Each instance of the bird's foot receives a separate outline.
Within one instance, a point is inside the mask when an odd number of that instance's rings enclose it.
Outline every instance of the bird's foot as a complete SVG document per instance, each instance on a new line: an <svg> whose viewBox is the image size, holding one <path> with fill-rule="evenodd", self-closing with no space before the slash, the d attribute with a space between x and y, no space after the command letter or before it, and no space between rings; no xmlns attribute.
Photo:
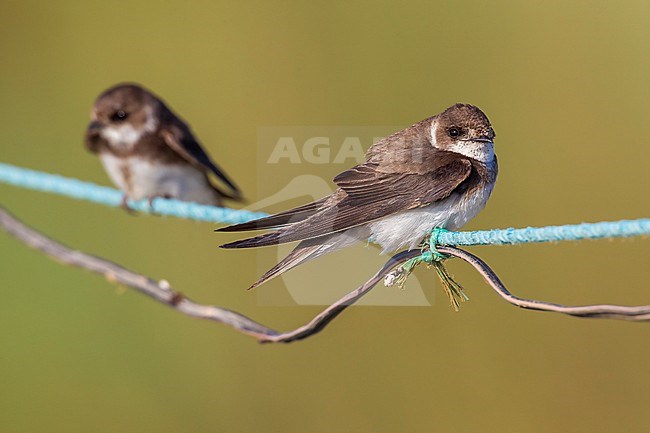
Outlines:
<svg viewBox="0 0 650 433"><path fill-rule="evenodd" d="M153 203L156 198L161 198L168 199L172 198L171 195L167 194L153 194L148 197L148 201L149 209L151 214L156 215L156 213L153 208Z"/></svg>
<svg viewBox="0 0 650 433"><path fill-rule="evenodd" d="M122 197L120 205L121 208L131 215L137 215L137 213L134 209L129 206L128 202L129 198L127 194L123 194Z"/></svg>

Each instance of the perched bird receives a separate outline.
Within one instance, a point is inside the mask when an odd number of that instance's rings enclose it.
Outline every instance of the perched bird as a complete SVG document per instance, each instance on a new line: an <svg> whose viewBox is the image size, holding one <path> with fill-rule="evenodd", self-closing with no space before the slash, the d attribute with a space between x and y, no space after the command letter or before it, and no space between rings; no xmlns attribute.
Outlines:
<svg viewBox="0 0 650 433"><path fill-rule="evenodd" d="M348 246L359 240L371 240L381 246L384 252L392 252L404 247L415 248L431 230L438 227L453 230L460 228L483 209L495 185L498 169L494 148L495 133L486 115L477 107L465 104L456 104L439 114L424 120L379 141L368 149L365 162L341 173L332 180L339 187L334 193L317 201L261 219L218 229L227 232L278 228L276 230L259 236L222 245L221 248L251 248L300 241L295 249L250 287L255 287L300 264L329 252Z"/></svg>
<svg viewBox="0 0 650 433"><path fill-rule="evenodd" d="M91 121L85 134L85 145L92 152L98 154L105 169L111 179L124 193L122 204L128 210L127 199L149 199L150 204L156 196L219 206L224 198L238 200L242 198L239 189L211 159L201 146L186 123L167 107L163 101L152 93L137 84L119 84L105 91L96 99L91 115ZM210 173L228 187L226 191L211 182Z"/></svg>

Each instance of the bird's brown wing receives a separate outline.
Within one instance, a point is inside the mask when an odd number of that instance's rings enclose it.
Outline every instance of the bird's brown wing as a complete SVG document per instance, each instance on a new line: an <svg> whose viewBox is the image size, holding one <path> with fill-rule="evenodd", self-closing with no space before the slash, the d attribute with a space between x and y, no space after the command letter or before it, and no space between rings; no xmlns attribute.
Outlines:
<svg viewBox="0 0 650 433"><path fill-rule="evenodd" d="M214 231L222 232L233 232L258 230L276 228L299 222L313 215L318 212L328 198L328 197L282 212L262 218L244 223L219 228Z"/></svg>
<svg viewBox="0 0 650 433"><path fill-rule="evenodd" d="M336 205L325 207L306 219L268 234L223 245L222 248L246 248L271 245L314 238L341 231L400 212L428 205L447 197L471 174L472 164L468 159L460 156L449 158L431 169L418 174L403 172L382 172L377 164L362 164L342 173L334 179L337 184L344 193L342 198Z"/></svg>
<svg viewBox="0 0 650 433"><path fill-rule="evenodd" d="M164 127L161 131L161 135L167 145L186 160L201 171L207 172L211 172L220 180L230 188L230 192L226 193L217 188L220 193L225 196L236 199L241 198L241 193L239 189L229 177L214 163L201 146L187 126L179 121L175 121Z"/></svg>

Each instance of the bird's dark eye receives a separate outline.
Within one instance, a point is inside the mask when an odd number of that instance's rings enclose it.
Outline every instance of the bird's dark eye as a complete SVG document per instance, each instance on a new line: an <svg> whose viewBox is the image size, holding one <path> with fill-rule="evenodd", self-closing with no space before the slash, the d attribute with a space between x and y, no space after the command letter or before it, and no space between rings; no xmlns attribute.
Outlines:
<svg viewBox="0 0 650 433"><path fill-rule="evenodd" d="M117 122L125 120L128 116L128 115L125 111L121 110L117 110L111 117L111 121L112 120Z"/></svg>
<svg viewBox="0 0 650 433"><path fill-rule="evenodd" d="M461 131L459 128L453 127L448 130L449 137L458 137L460 134L461 136Z"/></svg>

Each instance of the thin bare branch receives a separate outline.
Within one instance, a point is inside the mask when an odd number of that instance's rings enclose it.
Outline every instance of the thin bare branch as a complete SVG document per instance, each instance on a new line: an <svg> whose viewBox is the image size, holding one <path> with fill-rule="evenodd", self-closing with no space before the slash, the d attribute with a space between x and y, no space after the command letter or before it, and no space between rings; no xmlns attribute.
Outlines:
<svg viewBox="0 0 650 433"><path fill-rule="evenodd" d="M172 288L166 280L157 281L129 270L110 261L79 251L71 249L28 227L0 206L0 224L5 231L30 247L42 252L59 262L78 267L103 275L108 280L134 289L184 314L194 317L215 321L231 327L237 331L253 337L261 342L289 342L304 339L321 331L344 310L365 295L393 269L420 254L417 250L401 252L395 255L368 281L324 310L307 324L289 332L282 333L267 327L239 313L221 307L198 304ZM439 252L460 258L470 264L484 277L486 281L503 299L512 304L523 308L562 313L580 317L591 317L621 319L639 321L650 320L650 306L631 307L610 305L596 305L575 307L519 298L510 293L491 269L479 258L463 250L451 247L438 247Z"/></svg>
<svg viewBox="0 0 650 433"><path fill-rule="evenodd" d="M646 321L650 320L650 305L636 306L626 306L599 304L595 305L577 306L568 306L542 301L520 298L510 293L490 267L478 257L466 251L457 248L449 247L437 247L438 251L447 254L452 255L465 261L471 265L483 276L485 280L497 293L501 297L508 302L516 306L526 309L561 313L577 317L588 318L603 318L633 321Z"/></svg>
<svg viewBox="0 0 650 433"><path fill-rule="evenodd" d="M157 281L132 271L110 261L79 251L71 249L28 227L0 206L0 223L5 231L32 248L42 252L61 263L85 269L104 276L108 281L132 288L187 315L217 321L232 327L241 332L257 337L263 335L274 335L278 333L238 313L222 308L198 304L173 289L165 280Z"/></svg>
<svg viewBox="0 0 650 433"><path fill-rule="evenodd" d="M369 291L393 268L411 258L412 254L409 252L396 255L370 280L323 311L306 325L285 333L281 333L265 326L241 314L222 307L198 304L179 292L174 290L166 280L158 281L134 272L108 260L69 248L25 225L5 209L0 206L0 225L6 232L30 247L43 253L61 263L85 269L104 276L108 281L129 287L184 314L194 317L215 321L231 327L237 331L251 336L262 342L289 342L302 339L319 332L348 306L354 303Z"/></svg>

